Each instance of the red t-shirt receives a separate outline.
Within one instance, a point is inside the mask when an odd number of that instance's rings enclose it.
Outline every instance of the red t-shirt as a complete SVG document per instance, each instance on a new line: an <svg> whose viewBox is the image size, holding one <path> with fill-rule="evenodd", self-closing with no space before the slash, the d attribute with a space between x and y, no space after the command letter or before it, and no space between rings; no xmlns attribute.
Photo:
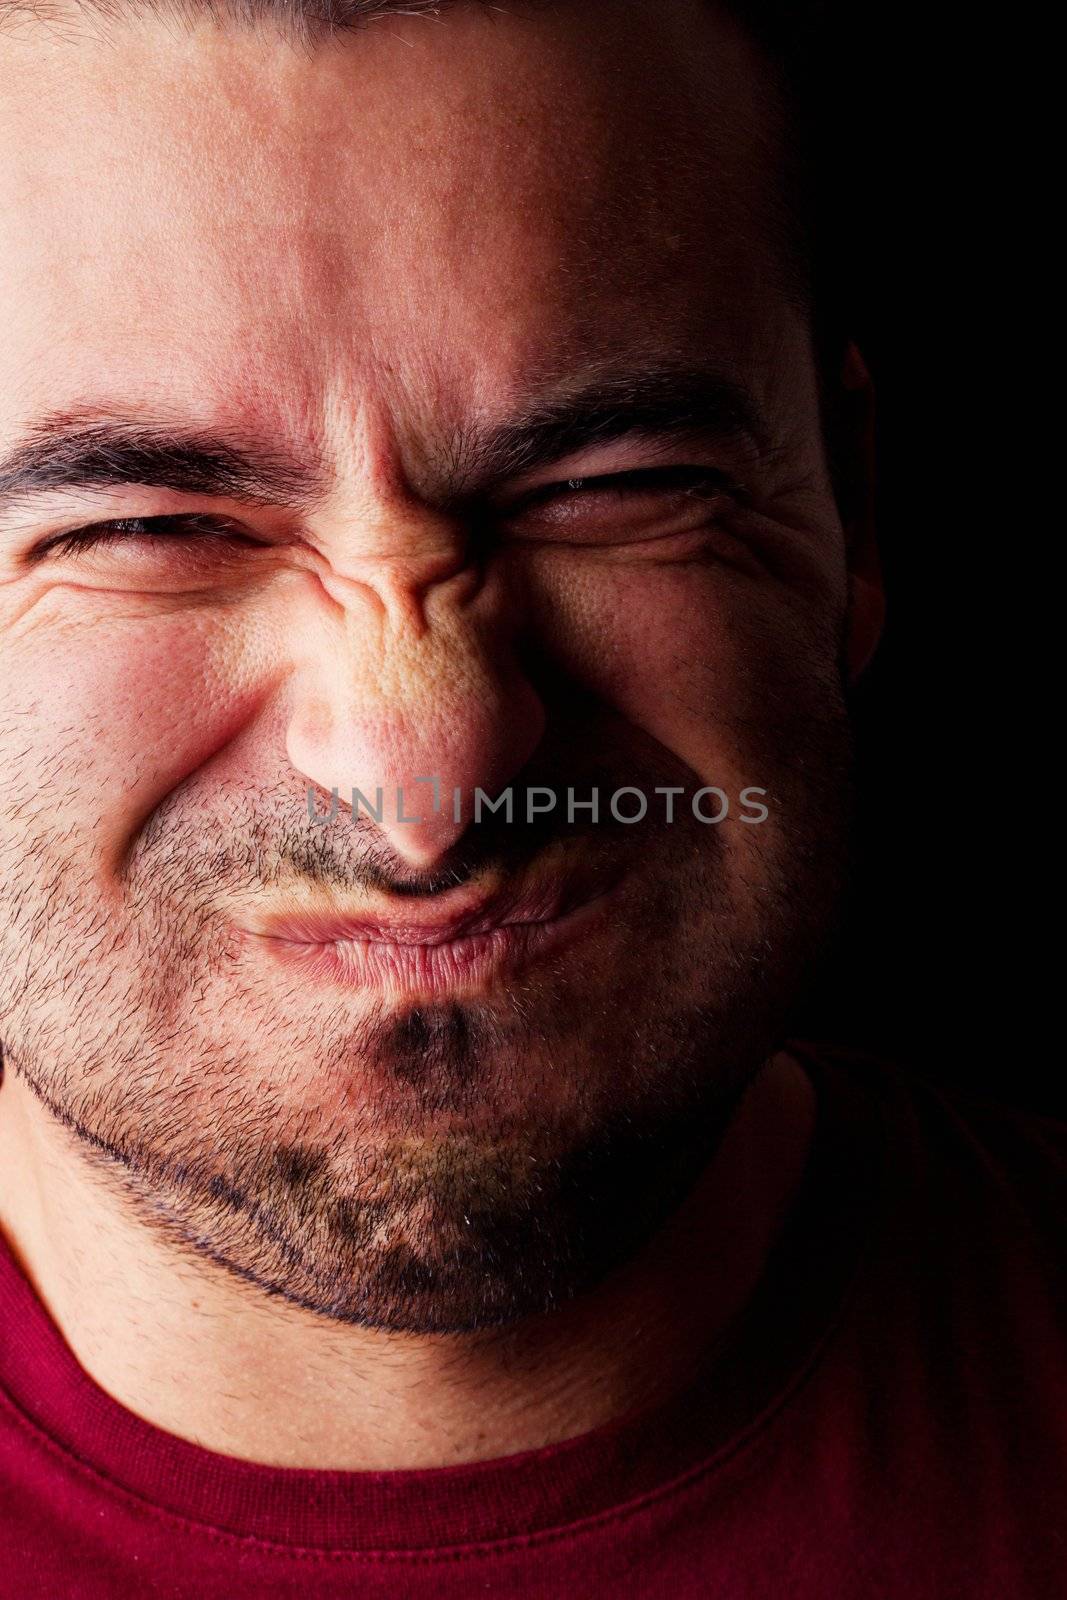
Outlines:
<svg viewBox="0 0 1067 1600"><path fill-rule="evenodd" d="M708 1372L673 1402L560 1444L489 1462L432 1470L356 1473L265 1468L211 1453L155 1429L114 1402L84 1374L6 1251L0 1250L0 1594L13 1600L131 1600L142 1596L181 1600L504 1597L759 1600L1050 1600L1067 1594L1065 1475L1065 1329L1056 1316L1063 1131L1057 1124L942 1092L867 1058L797 1046L818 1090L818 1124L803 1184L756 1295Z"/></svg>

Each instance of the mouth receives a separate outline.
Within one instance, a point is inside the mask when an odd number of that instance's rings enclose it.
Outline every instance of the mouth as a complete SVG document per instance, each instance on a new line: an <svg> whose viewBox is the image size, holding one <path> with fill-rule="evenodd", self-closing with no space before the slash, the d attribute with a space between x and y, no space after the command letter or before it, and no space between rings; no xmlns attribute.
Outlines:
<svg viewBox="0 0 1067 1600"><path fill-rule="evenodd" d="M604 912L619 879L593 885L572 877L486 896L459 889L430 906L372 907L350 912L321 907L256 917L240 930L245 942L261 950L271 961L302 969L306 977L362 988L415 989L432 996L476 986L530 964L535 958L559 950Z"/></svg>

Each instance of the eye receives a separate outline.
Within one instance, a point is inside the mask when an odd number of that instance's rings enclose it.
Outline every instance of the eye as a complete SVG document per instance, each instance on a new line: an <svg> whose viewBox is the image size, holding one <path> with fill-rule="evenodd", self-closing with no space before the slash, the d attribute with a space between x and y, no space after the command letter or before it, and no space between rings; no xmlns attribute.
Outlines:
<svg viewBox="0 0 1067 1600"><path fill-rule="evenodd" d="M562 483L550 484L533 491L524 503L554 496L579 492L631 492L643 490L719 493L731 485L730 476L721 470L694 466L673 466L633 469L612 474L573 477Z"/></svg>
<svg viewBox="0 0 1067 1600"><path fill-rule="evenodd" d="M262 542L253 538L234 521L216 516L193 514L115 519L68 531L48 539L33 551L34 561L47 556L74 557L102 547L148 545L197 547L212 546L226 548L241 545L252 548L262 547Z"/></svg>
<svg viewBox="0 0 1067 1600"><path fill-rule="evenodd" d="M550 533L579 542L596 538L631 540L662 537L691 530L707 522L711 509L724 502L743 503L745 489L722 470L701 466L644 467L614 474L574 478L534 489L503 510L503 519L521 528Z"/></svg>

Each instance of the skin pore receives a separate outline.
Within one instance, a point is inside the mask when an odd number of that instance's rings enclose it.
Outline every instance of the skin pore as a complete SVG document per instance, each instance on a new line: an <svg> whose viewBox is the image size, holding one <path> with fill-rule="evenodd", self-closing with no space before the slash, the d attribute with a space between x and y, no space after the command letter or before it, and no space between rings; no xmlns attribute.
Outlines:
<svg viewBox="0 0 1067 1600"><path fill-rule="evenodd" d="M755 50L724 15L678 0L651 30L645 4L617 1L391 19L307 55L270 34L145 21L0 33L0 265L9 321L0 353L0 549L0 1224L85 1370L137 1415L210 1448L274 1465L411 1468L501 1455L583 1432L679 1387L745 1303L801 1174L815 1116L810 1082L779 1045L788 1008L832 923L842 878L849 750L844 682L873 646L878 606L847 546L824 460L810 333L776 246L775 102ZM332 983L268 962L256 938L270 914L423 904L575 872L601 896L570 940L541 960L437 994ZM639 822L426 818L310 822L305 793L393 792L430 773L465 796L506 787L685 789L670 825L657 805ZM61 485L44 452L62 433L96 482ZM90 524L174 518L74 549L55 541ZM714 784L736 803L722 825L700 823L686 801ZM272 489L253 493L232 466L238 450L272 468ZM735 799L747 785L767 790L767 821L741 822ZM163 434L214 471L179 474Z"/></svg>

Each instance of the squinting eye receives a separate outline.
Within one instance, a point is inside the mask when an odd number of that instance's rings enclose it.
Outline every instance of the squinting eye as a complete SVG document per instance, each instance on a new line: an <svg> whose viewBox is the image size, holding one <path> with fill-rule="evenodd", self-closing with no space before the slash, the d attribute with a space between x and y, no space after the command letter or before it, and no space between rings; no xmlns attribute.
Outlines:
<svg viewBox="0 0 1067 1600"><path fill-rule="evenodd" d="M744 500L744 489L723 471L702 466L648 467L607 475L574 478L538 488L509 506L503 513L505 520L521 527L555 529L566 538L618 532L630 539L667 535L706 521L710 508L728 498L739 504Z"/></svg>
<svg viewBox="0 0 1067 1600"><path fill-rule="evenodd" d="M678 466L658 468L653 467L591 477L574 477L561 484L551 484L536 490L522 502L522 507L576 494L662 492L674 491L696 495L716 496L732 487L736 489L728 475L719 470L702 467Z"/></svg>
<svg viewBox="0 0 1067 1600"><path fill-rule="evenodd" d="M47 556L74 557L98 547L142 543L200 545L242 545L259 548L262 543L244 532L237 524L216 516L198 515L165 515L156 517L115 519L91 525L54 536L34 551L34 560Z"/></svg>

